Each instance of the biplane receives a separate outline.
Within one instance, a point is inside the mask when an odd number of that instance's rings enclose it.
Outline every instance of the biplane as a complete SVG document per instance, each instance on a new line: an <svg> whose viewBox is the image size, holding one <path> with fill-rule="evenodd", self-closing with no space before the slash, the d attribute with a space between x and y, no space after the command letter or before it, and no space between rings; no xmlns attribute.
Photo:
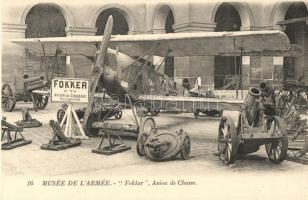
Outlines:
<svg viewBox="0 0 308 200"><path fill-rule="evenodd" d="M93 60L93 66L84 66L92 69L92 86L89 104L86 111L84 119L84 127L87 123L93 102L94 93L100 88L105 88L107 94L111 96L117 96L121 101L125 101L126 97L129 96L131 102L143 102L146 107L155 114L161 109L167 109L176 107L189 110L196 114L201 110L238 110L243 101L237 100L229 101L224 99L208 98L198 90L201 81L196 81L195 86L189 86L179 83L159 72L160 65L154 66L151 61L154 56L164 57L169 56L179 57L188 56L213 56L217 55L224 56L288 56L297 54L298 47L290 45L288 37L282 32L277 30L255 31L223 32L174 33L170 34L115 35L111 35L113 23L112 16L107 21L104 36L85 36L42 38L20 39L15 39L12 42L23 46L29 50L31 54L38 55L55 55L56 52L62 56L81 55ZM188 80L183 80L184 84Z"/></svg>

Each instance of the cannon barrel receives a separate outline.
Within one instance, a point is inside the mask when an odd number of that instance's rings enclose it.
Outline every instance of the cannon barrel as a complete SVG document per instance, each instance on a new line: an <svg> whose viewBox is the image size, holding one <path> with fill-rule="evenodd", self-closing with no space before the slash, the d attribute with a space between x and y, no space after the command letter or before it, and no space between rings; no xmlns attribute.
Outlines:
<svg viewBox="0 0 308 200"><path fill-rule="evenodd" d="M44 87L48 84L48 81L44 80L45 79L43 75L37 76L31 78L27 78L30 76L28 74L24 74L24 82L25 90L30 91L37 89L40 89Z"/></svg>
<svg viewBox="0 0 308 200"><path fill-rule="evenodd" d="M268 82L264 82L266 81L262 82L259 84L259 87L261 91L262 95L268 97L271 93L273 90L272 85Z"/></svg>
<svg viewBox="0 0 308 200"><path fill-rule="evenodd" d="M2 127L5 127L9 129L9 130L16 131L23 131L23 129L21 127L17 126L14 125L7 122L5 118L1 120L1 123Z"/></svg>
<svg viewBox="0 0 308 200"><path fill-rule="evenodd" d="M190 90L191 89L191 85L189 79L185 78L182 80L182 85L185 89Z"/></svg>
<svg viewBox="0 0 308 200"><path fill-rule="evenodd" d="M246 113L248 121L250 125L254 122L255 122L256 117L257 113L257 110L259 106L257 101L255 100L259 98L261 94L261 90L257 88L253 87L251 88L250 88L248 93L244 101L244 104L246 108Z"/></svg>
<svg viewBox="0 0 308 200"><path fill-rule="evenodd" d="M26 78L29 77L26 73L23 77L24 77L24 84L28 84L34 82L42 80L44 80L44 76L43 75L37 76L30 78Z"/></svg>

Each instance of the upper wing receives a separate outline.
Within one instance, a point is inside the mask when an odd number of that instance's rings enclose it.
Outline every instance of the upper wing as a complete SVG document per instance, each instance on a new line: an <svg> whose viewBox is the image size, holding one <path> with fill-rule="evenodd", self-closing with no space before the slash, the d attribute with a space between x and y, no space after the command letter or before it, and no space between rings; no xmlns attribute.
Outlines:
<svg viewBox="0 0 308 200"><path fill-rule="evenodd" d="M223 55L227 56L236 55L261 55L265 56L286 55L292 54L292 49L288 37L281 31L271 30L273 31L249 31L227 32L208 32L186 33L158 34L123 35L113 35L110 41L110 47L118 50L130 56L139 56L144 54L150 50L152 50L153 55L162 56L174 56L178 57L185 56L200 56ZM19 44L29 49L31 53L36 54L54 55L57 49L64 55L77 55L94 56L97 50L97 47L102 40L102 36L75 36L71 37L45 38L21 39L13 40L12 42Z"/></svg>

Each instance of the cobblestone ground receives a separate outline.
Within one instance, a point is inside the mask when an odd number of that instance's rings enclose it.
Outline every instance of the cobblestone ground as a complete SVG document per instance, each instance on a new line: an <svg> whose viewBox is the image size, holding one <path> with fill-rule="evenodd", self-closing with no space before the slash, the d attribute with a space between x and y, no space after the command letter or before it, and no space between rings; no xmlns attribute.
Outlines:
<svg viewBox="0 0 308 200"><path fill-rule="evenodd" d="M81 146L57 152L41 150L40 146L48 142L52 135L52 131L48 124L50 119L56 119L56 113L61 104L50 103L45 110L34 112L31 103L18 102L14 112L2 112L3 116L7 117L7 122L15 122L21 119L21 110L24 106L30 108L30 115L43 123L43 127L26 129L22 132L26 139L32 140L32 144L11 150L7 151L2 151L2 172L3 176L22 175L44 176L73 175L77 175L94 176L107 174L110 175L147 175L154 176L158 173L161 175L189 175L194 176L219 174L224 173L257 175L261 173L276 174L300 174L308 171L308 166L288 161L285 161L280 164L274 164L268 161L264 148L257 152L240 159L230 166L225 166L214 154L217 149L217 131L219 119L214 117L202 117L195 119L193 114L187 113L176 114L162 113L155 117L158 127L174 130L183 129L187 131L191 138L191 158L185 161L179 160L164 162L153 162L137 156L135 148L136 143L134 139L125 139L125 143L133 148L129 151L109 156L102 155L91 153L91 150L98 147L100 140L98 137L87 140L83 140ZM116 120L112 118L108 121L123 123L134 123L130 120L132 117L131 110L125 110L121 120ZM237 117L237 112L225 111L224 115L230 115L235 121Z"/></svg>

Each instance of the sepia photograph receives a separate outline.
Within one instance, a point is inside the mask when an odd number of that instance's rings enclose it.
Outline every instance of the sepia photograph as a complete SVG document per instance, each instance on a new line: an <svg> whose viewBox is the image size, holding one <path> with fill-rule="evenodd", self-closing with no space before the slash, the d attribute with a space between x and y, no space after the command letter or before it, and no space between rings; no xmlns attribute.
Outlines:
<svg viewBox="0 0 308 200"><path fill-rule="evenodd" d="M1 200L134 199L200 199L205 200L240 199L308 199L308 1L286 0L257 1L227 0L136 0L132 1L118 0L29 0L1 1L1 154Z"/></svg>

